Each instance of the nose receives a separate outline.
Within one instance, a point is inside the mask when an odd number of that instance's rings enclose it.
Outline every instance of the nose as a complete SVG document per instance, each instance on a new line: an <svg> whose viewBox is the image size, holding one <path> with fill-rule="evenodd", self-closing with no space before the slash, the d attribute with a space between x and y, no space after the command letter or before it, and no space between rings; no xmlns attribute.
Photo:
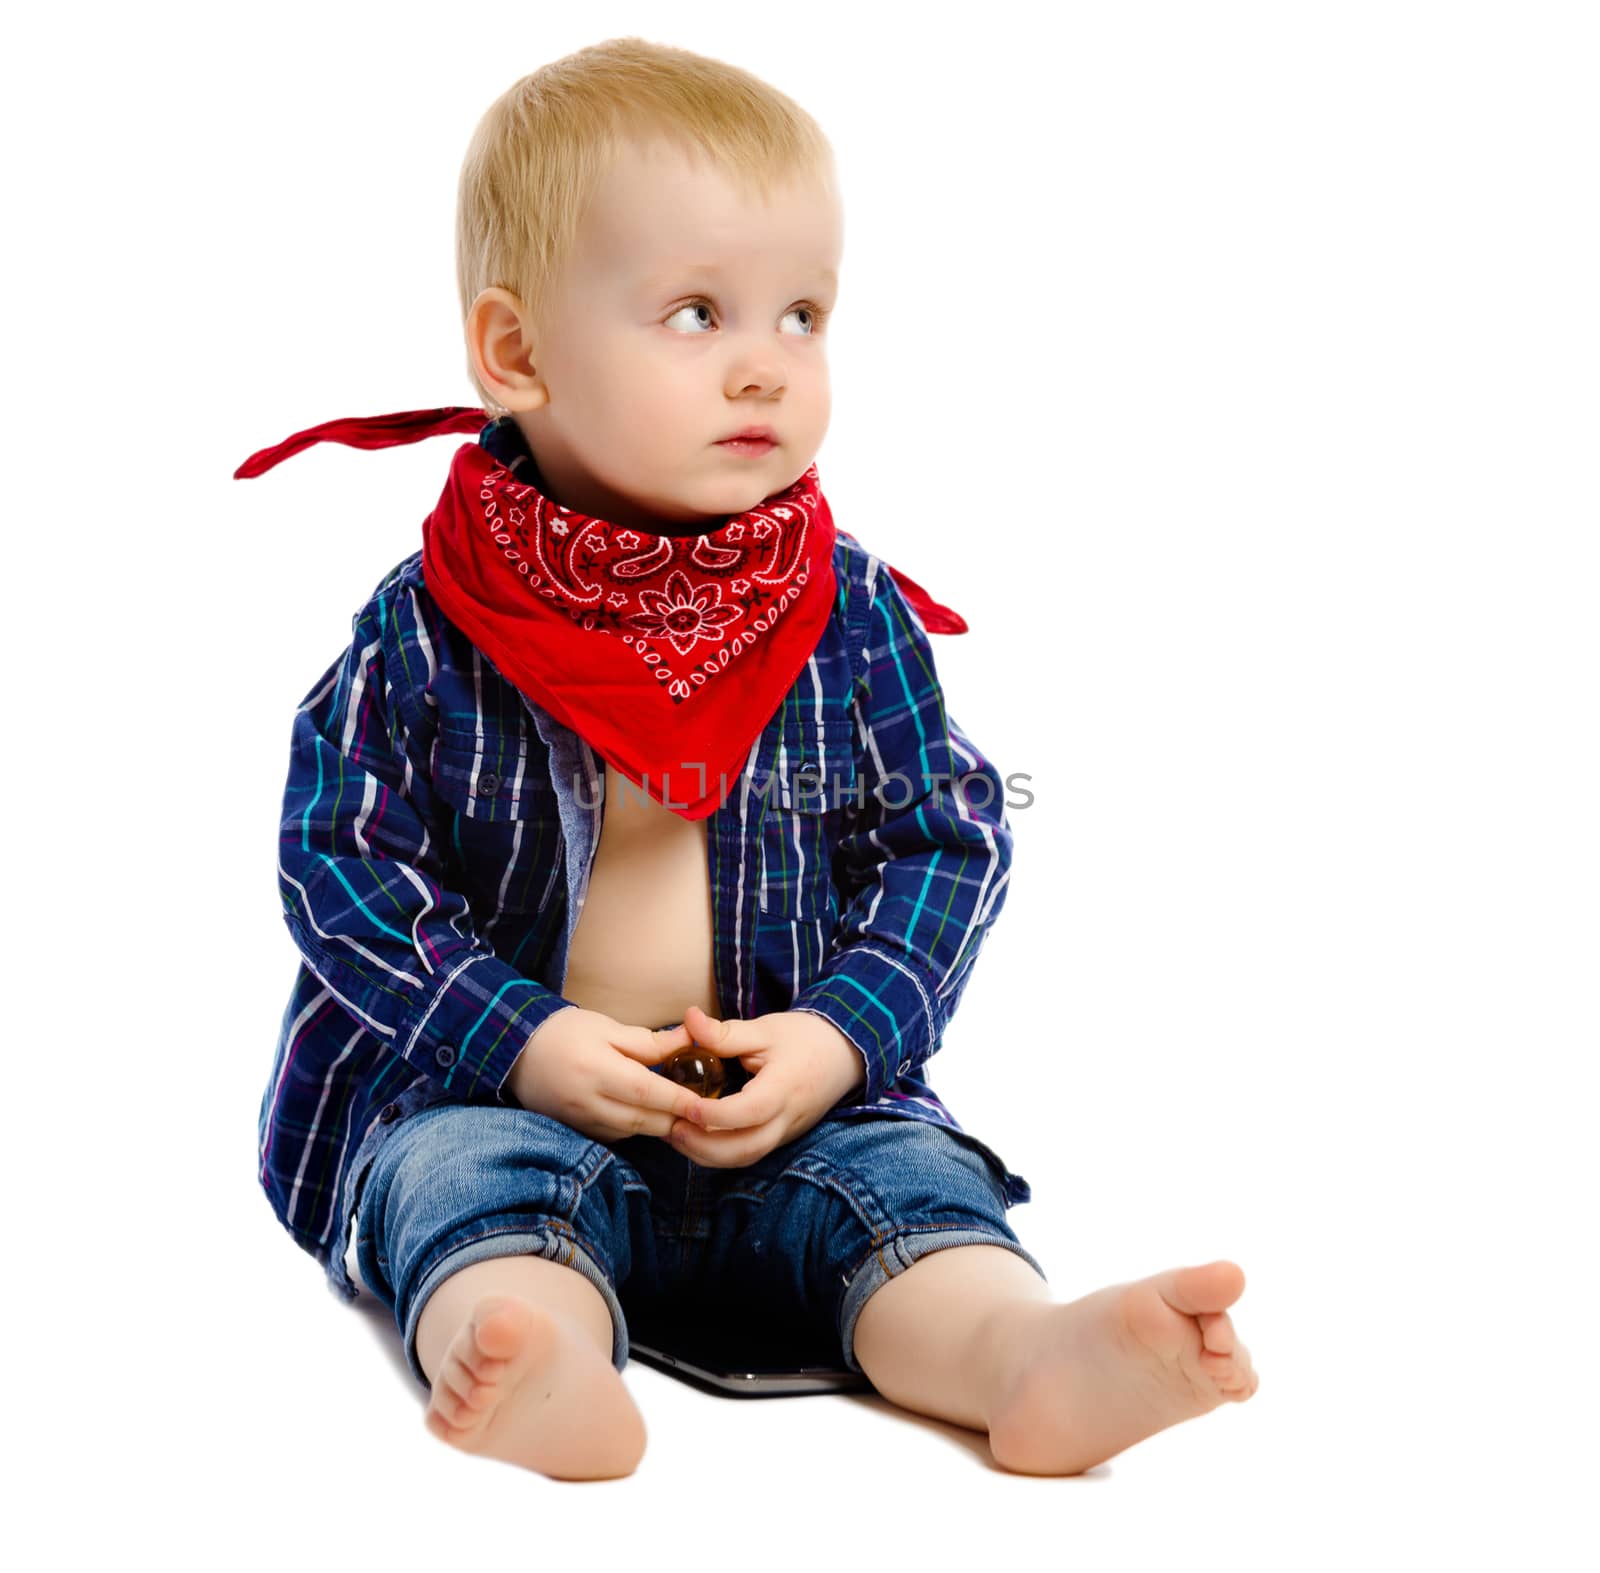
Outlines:
<svg viewBox="0 0 1600 1573"><path fill-rule="evenodd" d="M737 398L753 395L770 397L785 390L785 385L780 374L767 374L764 370L747 373L748 380L741 382L736 375L730 388L730 396Z"/></svg>
<svg viewBox="0 0 1600 1573"><path fill-rule="evenodd" d="M735 352L730 359L729 396L736 397L752 394L770 395L783 391L786 385L784 372L780 359L766 346L753 346L746 351Z"/></svg>

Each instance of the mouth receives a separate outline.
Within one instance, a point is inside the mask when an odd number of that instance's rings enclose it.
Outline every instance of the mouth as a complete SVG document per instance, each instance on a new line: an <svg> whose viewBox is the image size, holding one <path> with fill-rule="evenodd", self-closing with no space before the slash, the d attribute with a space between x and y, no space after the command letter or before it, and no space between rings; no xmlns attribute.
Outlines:
<svg viewBox="0 0 1600 1573"><path fill-rule="evenodd" d="M774 429L769 426L759 426L753 425L741 429L718 442L718 446L733 447L752 450L769 448L776 445L777 435Z"/></svg>

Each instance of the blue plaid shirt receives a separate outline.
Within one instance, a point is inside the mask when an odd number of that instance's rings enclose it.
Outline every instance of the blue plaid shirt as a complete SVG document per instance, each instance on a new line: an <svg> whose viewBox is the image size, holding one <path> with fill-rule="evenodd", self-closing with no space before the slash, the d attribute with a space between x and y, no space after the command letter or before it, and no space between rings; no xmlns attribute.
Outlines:
<svg viewBox="0 0 1600 1573"><path fill-rule="evenodd" d="M514 1106L505 1078L531 1033L569 1002L560 995L569 947L600 833L602 763L584 740L512 686L442 613L424 585L420 550L393 568L353 619L353 639L295 710L280 828L279 884L285 920L301 956L258 1117L259 1178L281 1223L322 1264L336 1293L358 1297L343 1263L349 1225L339 1205L346 1177L371 1157L398 1118L441 1101ZM718 1014L735 1019L800 1008L829 1019L862 1053L865 1089L824 1117L901 1116L961 1129L925 1076L1005 896L1012 845L1003 778L946 712L927 633L881 561L841 530L834 549L837 601L825 634L706 825ZM989 1160L1013 1205L1032 1193L990 1147L963 1133Z"/></svg>

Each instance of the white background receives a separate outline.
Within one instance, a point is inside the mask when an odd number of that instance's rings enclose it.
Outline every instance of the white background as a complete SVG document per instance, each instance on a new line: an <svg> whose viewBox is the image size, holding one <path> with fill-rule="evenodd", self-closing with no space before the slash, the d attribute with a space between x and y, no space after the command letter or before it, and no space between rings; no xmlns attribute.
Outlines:
<svg viewBox="0 0 1600 1573"><path fill-rule="evenodd" d="M5 82L10 714L7 1179L13 1481L42 1565L76 1565L90 1547L173 1565L456 1566L1303 1568L1593 1564L1592 1478L1596 995L1597 55L1588 6L1384 3L925 7L480 3L470 6L77 7L9 30ZM279 916L274 850L291 715L385 569L415 549L455 440L370 453L325 443L251 483L230 478L244 456L321 420L470 401L453 275L454 181L477 116L520 75L583 44L633 32L751 68L809 108L836 146L847 201L843 287L832 331L835 417L817 462L838 522L967 616L970 634L934 641L952 711L1002 769L1030 774L1008 903L931 1073L949 1107L1035 1187L1010 1219L1063 1300L1174 1265L1231 1257L1249 1280L1233 1316L1263 1378L1256 1397L1164 1433L1078 1479L1017 1478L991 1466L982 1435L903 1415L881 1399L716 1400L631 1364L651 1444L633 1478L574 1487L459 1454L430 1438L391 1326L333 1299L256 1188L256 1114L296 956Z"/></svg>

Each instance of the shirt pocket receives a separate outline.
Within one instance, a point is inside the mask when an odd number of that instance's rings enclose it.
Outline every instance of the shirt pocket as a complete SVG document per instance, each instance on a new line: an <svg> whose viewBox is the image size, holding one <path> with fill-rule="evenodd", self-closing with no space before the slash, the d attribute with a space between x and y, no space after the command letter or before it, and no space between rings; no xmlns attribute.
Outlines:
<svg viewBox="0 0 1600 1573"><path fill-rule="evenodd" d="M562 863L559 813L554 788L548 779L544 748L532 752L525 734L497 729L484 735L440 727L433 752L433 787L448 816L441 828L443 851L457 885L479 915L543 911L558 885Z"/></svg>
<svg viewBox="0 0 1600 1573"><path fill-rule="evenodd" d="M814 738L785 756L782 773L776 765L753 773L752 790L766 793L759 832L761 879L758 891L758 908L768 915L797 922L837 918L841 906L833 868L845 818L855 796L857 776L853 748L848 736L819 745Z"/></svg>

